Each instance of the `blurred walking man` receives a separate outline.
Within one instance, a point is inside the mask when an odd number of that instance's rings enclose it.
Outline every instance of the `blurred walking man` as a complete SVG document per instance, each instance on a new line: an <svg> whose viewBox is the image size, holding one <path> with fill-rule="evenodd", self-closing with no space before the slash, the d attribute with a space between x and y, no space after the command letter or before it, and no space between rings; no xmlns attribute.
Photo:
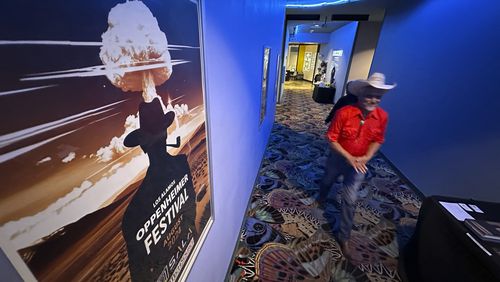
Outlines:
<svg viewBox="0 0 500 282"><path fill-rule="evenodd" d="M385 75L380 73L374 73L366 80L356 80L348 83L348 92L358 97L358 103L343 107L337 111L330 125L326 135L329 142L331 150L325 165L325 174L320 185L319 201L321 206L325 205L330 190L339 176L343 174L343 182L341 195L342 203L340 223L340 229L337 235L344 255L348 256L348 242L352 227L358 192L368 170L366 164L375 154L383 142L388 119L388 114L378 106L385 93L397 85L389 85L385 83Z"/></svg>

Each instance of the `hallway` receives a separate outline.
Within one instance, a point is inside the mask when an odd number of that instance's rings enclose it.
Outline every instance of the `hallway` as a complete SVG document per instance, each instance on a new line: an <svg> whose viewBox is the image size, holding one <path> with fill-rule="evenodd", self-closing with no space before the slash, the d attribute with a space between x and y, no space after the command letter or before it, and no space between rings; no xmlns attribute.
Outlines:
<svg viewBox="0 0 500 282"><path fill-rule="evenodd" d="M447 197L472 202L500 203L499 169L500 123L495 122L500 104L497 82L500 65L500 1L277 0L273 1L115 1L3 1L0 8L2 61L0 91L2 126L0 130L0 272L4 281L123 281L166 280L174 282L271 281L402 281L407 277L399 258L407 257L409 275L416 281L485 281L473 267L486 267L500 282L500 247L484 247L461 220L451 232L433 211L426 217L427 196L432 205ZM333 191L326 206L318 206L317 195L329 151L324 120L332 105L317 104L312 98L314 80L343 92L347 81L366 79L375 72L384 73L388 85L398 84L380 104L389 115L385 144L369 166L369 173L359 192L350 247L340 249L337 236L340 203ZM434 223L422 241L433 244L412 253L408 239L429 217ZM453 252L465 247L464 254L454 255L437 238L440 233ZM500 221L495 210L475 219ZM329 101L333 91L325 89L313 95ZM277 90L284 83L287 91L276 106ZM359 121L341 137L349 139ZM474 21L463 20L465 15L481 15ZM134 275L137 264L145 275ZM437 210L454 220L440 205Z"/></svg>
<svg viewBox="0 0 500 282"><path fill-rule="evenodd" d="M314 198L324 169L324 163L328 145L324 137L327 127L323 122L332 105L316 104L311 97L312 90L308 90L305 84L294 82L294 86L286 89L282 104L278 106L274 125L244 221L227 281L402 281L397 270L398 247L405 243L414 230L421 202L419 195L412 190L411 184L406 181L379 155L369 163L370 171L360 192L350 244L353 255L352 260L346 260L330 231L338 228L339 209L333 194L329 195L329 203L323 213Z"/></svg>

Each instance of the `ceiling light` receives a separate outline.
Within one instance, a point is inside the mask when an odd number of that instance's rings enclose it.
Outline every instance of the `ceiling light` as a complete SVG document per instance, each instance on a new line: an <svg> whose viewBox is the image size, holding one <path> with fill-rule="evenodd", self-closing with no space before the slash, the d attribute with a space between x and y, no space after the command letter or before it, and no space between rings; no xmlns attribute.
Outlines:
<svg viewBox="0 0 500 282"><path fill-rule="evenodd" d="M314 3L306 4L286 4L286 7L289 8L305 8L318 7L334 5L338 5L352 2L356 2L360 0L337 0L335 1L331 1Z"/></svg>

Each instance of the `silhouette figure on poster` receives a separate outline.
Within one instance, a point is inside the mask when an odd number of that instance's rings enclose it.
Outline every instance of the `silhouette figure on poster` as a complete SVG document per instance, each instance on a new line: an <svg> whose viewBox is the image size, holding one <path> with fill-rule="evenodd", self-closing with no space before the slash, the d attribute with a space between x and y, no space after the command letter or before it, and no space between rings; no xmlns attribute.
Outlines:
<svg viewBox="0 0 500 282"><path fill-rule="evenodd" d="M173 156L166 151L166 146L180 147L180 136L175 145L166 144L167 130L174 120L175 113L171 111L164 114L159 98L155 98L151 103L142 102L139 107L140 128L128 134L123 142L126 147L134 147L139 145L148 156L150 163L145 177L126 210L122 222L122 230L127 246L130 273L133 281L148 281L167 280L171 278L173 273L177 275L185 263L182 259L184 253L192 251L194 243L197 237L195 226L196 205L194 188L190 168L185 153Z"/></svg>

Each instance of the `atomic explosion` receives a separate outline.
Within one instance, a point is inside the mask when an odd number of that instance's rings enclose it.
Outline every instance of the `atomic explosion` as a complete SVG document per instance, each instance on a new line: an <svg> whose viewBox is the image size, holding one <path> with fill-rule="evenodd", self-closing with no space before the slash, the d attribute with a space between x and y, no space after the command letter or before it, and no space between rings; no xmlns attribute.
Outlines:
<svg viewBox="0 0 500 282"><path fill-rule="evenodd" d="M156 19L148 8L140 1L132 1L120 4L112 8L108 17L108 30L102 34L102 47L99 55L106 68L106 75L113 85L125 91L141 91L145 102L150 102L157 96L155 87L164 83L172 73L172 65L166 36L160 29Z"/></svg>

